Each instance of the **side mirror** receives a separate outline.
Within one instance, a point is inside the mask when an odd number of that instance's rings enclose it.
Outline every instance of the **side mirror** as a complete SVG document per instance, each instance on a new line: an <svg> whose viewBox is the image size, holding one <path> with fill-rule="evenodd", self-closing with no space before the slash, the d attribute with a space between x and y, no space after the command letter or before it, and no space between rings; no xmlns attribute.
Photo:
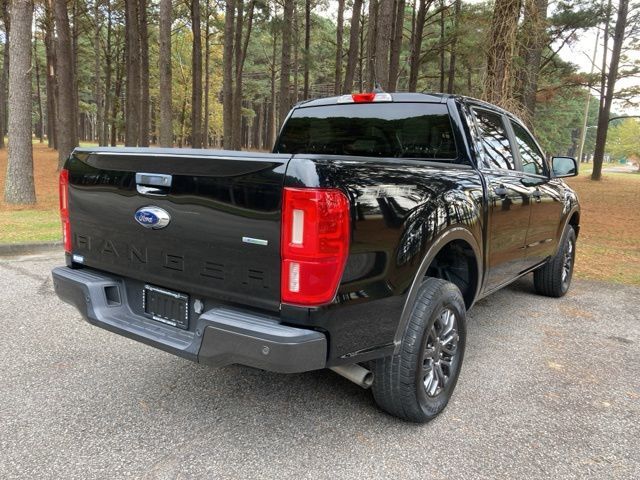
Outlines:
<svg viewBox="0 0 640 480"><path fill-rule="evenodd" d="M556 178L569 177L578 176L578 165L576 159L571 157L559 157L552 157L551 164L552 162L552 176Z"/></svg>

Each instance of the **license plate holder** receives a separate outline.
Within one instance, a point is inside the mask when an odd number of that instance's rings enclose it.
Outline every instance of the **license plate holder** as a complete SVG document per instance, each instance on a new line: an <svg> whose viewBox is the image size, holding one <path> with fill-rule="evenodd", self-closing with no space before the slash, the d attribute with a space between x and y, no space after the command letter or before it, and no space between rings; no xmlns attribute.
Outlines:
<svg viewBox="0 0 640 480"><path fill-rule="evenodd" d="M143 291L143 308L145 313L153 319L162 323L185 330L189 328L189 296L182 293L150 285L145 285Z"/></svg>

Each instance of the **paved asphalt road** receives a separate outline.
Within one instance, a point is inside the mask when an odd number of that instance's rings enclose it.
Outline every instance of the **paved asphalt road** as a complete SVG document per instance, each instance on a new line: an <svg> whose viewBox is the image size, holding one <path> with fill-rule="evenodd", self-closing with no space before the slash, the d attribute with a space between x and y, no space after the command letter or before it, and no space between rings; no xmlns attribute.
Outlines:
<svg viewBox="0 0 640 480"><path fill-rule="evenodd" d="M533 296L530 279L521 280L512 287L479 302L470 315L469 342L460 380L451 404L438 419L427 425L406 424L378 411L370 394L329 371L286 376L233 366L218 370L205 368L83 323L74 309L56 300L48 271L63 260L58 254L0 261L0 479L62 478L66 479L173 478L455 478L545 478L639 479L640 467L640 288L576 281L569 295L560 301Z"/></svg>

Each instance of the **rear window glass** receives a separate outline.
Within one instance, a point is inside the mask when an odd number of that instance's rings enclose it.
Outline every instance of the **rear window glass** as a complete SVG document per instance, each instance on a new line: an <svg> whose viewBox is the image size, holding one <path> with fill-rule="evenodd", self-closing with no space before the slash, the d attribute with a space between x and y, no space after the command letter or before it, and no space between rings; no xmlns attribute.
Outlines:
<svg viewBox="0 0 640 480"><path fill-rule="evenodd" d="M343 104L332 106L321 106L296 109L287 122L274 152L294 154L300 153L357 156L408 158L454 161L457 155L451 123L446 105L422 103L370 103L366 104Z"/></svg>

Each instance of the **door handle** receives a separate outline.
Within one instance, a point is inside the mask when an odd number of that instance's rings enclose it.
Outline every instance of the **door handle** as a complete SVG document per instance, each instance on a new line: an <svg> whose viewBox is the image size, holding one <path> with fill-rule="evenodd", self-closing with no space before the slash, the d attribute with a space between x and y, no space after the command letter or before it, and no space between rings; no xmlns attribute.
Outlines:
<svg viewBox="0 0 640 480"><path fill-rule="evenodd" d="M506 197L508 193L508 192L507 188L503 185L497 186L494 190L497 196Z"/></svg>
<svg viewBox="0 0 640 480"><path fill-rule="evenodd" d="M532 195L536 200L537 202L541 202L542 194L540 191L541 190L536 189L532 194Z"/></svg>

